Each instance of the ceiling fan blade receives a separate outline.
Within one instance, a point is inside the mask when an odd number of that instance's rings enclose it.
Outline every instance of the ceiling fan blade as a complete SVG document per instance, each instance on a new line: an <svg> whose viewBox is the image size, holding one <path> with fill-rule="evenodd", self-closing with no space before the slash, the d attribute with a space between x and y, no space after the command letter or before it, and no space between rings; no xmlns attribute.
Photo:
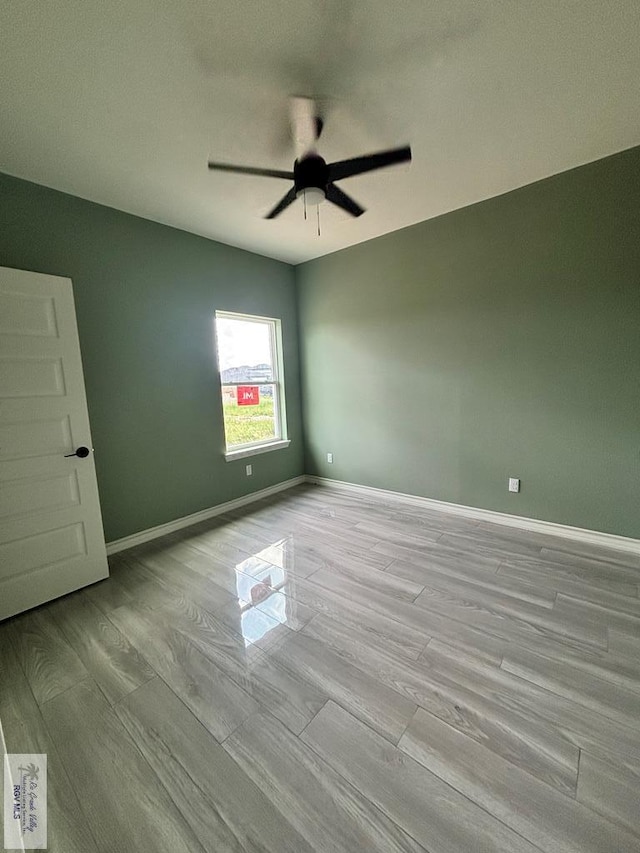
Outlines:
<svg viewBox="0 0 640 853"><path fill-rule="evenodd" d="M209 170L215 170L231 172L243 174L280 178L293 180L293 172L289 171L249 167L209 161L208 166Z"/></svg>
<svg viewBox="0 0 640 853"><path fill-rule="evenodd" d="M265 217L267 219L272 219L276 217L292 203L296 200L296 190L294 185L289 191L274 207Z"/></svg>
<svg viewBox="0 0 640 853"><path fill-rule="evenodd" d="M290 98L290 115L291 131L296 153L298 159L314 148L322 128L322 122L318 114L318 107L312 98L295 96Z"/></svg>
<svg viewBox="0 0 640 853"><path fill-rule="evenodd" d="M398 148L379 152L329 164L329 176L331 182L399 163L411 161L411 149L409 145Z"/></svg>
<svg viewBox="0 0 640 853"><path fill-rule="evenodd" d="M355 217L362 215L365 211L358 203L336 186L330 183L326 189L326 197L329 201L348 212Z"/></svg>

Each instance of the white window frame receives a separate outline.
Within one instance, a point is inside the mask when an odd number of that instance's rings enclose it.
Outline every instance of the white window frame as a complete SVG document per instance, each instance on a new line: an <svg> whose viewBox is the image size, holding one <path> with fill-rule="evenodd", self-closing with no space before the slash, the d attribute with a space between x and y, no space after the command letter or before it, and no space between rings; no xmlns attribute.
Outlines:
<svg viewBox="0 0 640 853"><path fill-rule="evenodd" d="M227 319L269 324L272 362L272 380L253 384L274 385L274 429L277 437L228 447L227 442L226 431L224 435L225 446L224 455L227 462L288 447L291 443L287 436L287 424L284 385L284 372L281 323L280 319L256 315L222 311L214 311L214 330L216 358L220 390L220 400L223 407L223 386L243 386L249 384L248 380L237 382L223 381L218 356L217 319Z"/></svg>

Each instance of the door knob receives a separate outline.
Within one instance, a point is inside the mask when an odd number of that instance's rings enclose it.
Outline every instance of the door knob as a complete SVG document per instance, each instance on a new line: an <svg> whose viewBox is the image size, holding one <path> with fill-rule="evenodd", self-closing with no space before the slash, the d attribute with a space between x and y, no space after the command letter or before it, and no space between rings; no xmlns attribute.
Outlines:
<svg viewBox="0 0 640 853"><path fill-rule="evenodd" d="M90 450L85 446L79 446L74 453L69 454L65 454L65 458L76 456L80 458L86 458L90 454Z"/></svg>

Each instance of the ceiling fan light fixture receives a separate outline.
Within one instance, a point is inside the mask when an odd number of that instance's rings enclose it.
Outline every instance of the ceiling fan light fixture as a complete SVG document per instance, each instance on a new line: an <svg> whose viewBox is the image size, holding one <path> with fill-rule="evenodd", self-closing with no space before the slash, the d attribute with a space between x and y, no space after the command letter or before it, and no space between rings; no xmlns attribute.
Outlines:
<svg viewBox="0 0 640 853"><path fill-rule="evenodd" d="M326 193L322 188L316 187L306 187L308 188L303 188L297 191L296 196L297 198L301 198L305 201L307 206L316 206L323 202L326 198Z"/></svg>

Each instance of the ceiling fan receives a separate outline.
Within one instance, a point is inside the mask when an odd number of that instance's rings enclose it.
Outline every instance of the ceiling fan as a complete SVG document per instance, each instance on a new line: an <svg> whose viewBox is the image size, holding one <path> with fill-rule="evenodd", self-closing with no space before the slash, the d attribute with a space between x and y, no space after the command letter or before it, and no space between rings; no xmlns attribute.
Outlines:
<svg viewBox="0 0 640 853"><path fill-rule="evenodd" d="M317 205L326 199L357 218L366 210L338 187L334 182L353 176L395 164L411 161L411 150L409 145L328 164L314 149L323 129L323 122L313 98L295 97L291 100L291 127L297 155L292 171L251 167L209 161L208 169L292 180L294 185L289 191L271 210L264 218L273 220L298 198L303 198L305 205Z"/></svg>

